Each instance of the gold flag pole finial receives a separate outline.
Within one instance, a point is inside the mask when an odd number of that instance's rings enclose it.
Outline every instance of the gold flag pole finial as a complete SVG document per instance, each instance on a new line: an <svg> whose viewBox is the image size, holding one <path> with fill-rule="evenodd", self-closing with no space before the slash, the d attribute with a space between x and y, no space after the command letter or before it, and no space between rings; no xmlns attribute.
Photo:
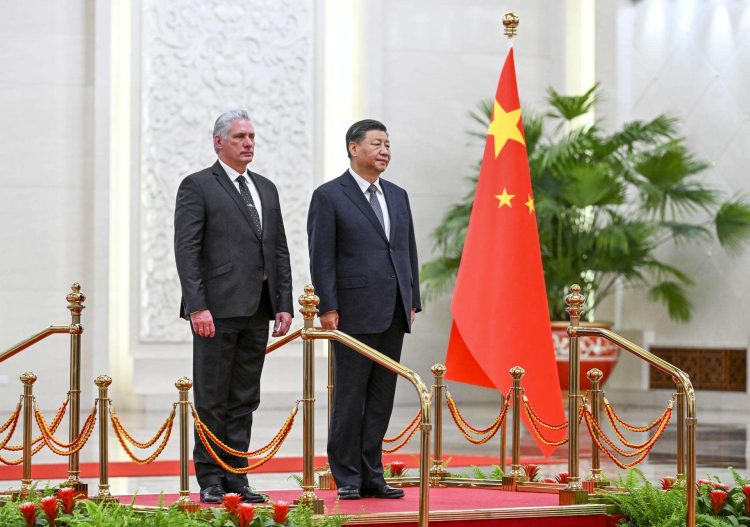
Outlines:
<svg viewBox="0 0 750 527"><path fill-rule="evenodd" d="M502 23L504 27L504 33L507 37L511 39L517 35L517 28L519 24L519 18L514 12L510 12L505 14L503 18Z"/></svg>

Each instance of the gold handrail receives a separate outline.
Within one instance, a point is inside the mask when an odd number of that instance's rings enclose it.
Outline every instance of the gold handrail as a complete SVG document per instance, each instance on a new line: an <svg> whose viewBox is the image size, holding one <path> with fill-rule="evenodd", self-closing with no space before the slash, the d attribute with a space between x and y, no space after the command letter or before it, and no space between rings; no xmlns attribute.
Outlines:
<svg viewBox="0 0 750 527"><path fill-rule="evenodd" d="M686 402L685 408L687 416L686 420L687 466L685 486L686 486L687 516L686 521L687 527L694 527L696 519L696 506L694 492L696 481L696 430L697 422L695 393L691 382L687 374L675 366L615 333L610 330L599 328L569 326L568 334L571 338L581 336L596 336L601 337L617 345L621 348L638 357L659 370L671 376L677 386L684 391ZM678 458L684 449L678 444Z"/></svg>
<svg viewBox="0 0 750 527"><path fill-rule="evenodd" d="M281 338L269 343L266 349L266 354L269 354L274 351L282 347L292 341L301 336L303 329L301 328L292 332Z"/></svg>
<svg viewBox="0 0 750 527"><path fill-rule="evenodd" d="M72 324L68 325L51 325L28 338L10 347L0 355L0 363L1 363L33 345L43 340L49 336L55 334L69 334L74 335L82 333L82 328L80 324Z"/></svg>
<svg viewBox="0 0 750 527"><path fill-rule="evenodd" d="M304 328L302 332L302 338L314 340L318 339L335 340L409 381L415 388L419 397L421 409L420 462L420 490L419 517L418 526L423 527L429 526L429 486L430 468L429 464L431 423L430 418L431 393L418 374L394 360L348 335L338 330L328 330L320 328Z"/></svg>

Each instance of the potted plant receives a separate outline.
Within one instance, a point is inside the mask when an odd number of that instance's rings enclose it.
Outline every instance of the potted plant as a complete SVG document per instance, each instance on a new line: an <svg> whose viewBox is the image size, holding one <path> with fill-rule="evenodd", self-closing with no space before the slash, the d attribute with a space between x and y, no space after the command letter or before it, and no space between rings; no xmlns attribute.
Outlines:
<svg viewBox="0 0 750 527"><path fill-rule="evenodd" d="M535 201L540 243L550 315L554 326L566 327L564 296L570 284L579 283L587 298L586 315L591 322L598 305L612 293L617 282L626 287L641 287L647 290L649 299L665 306L671 319L680 322L688 321L693 310L688 291L694 280L678 267L659 256L657 249L666 243L707 243L715 240L730 252L738 251L750 238L750 204L744 196L727 197L700 178L707 164L695 158L679 134L676 119L661 114L650 121L633 121L612 132L607 132L596 122L585 122L598 100L598 86L581 95L565 97L550 87L547 98L548 107L544 113L524 113L523 124ZM458 270L477 180L474 175L471 190L461 201L450 208L432 234L438 257L422 266L420 275L426 298L434 297L450 289ZM615 348L605 349L602 344L582 342L582 373L586 371L587 354L600 358L618 353ZM492 101L484 101L470 116L486 129L492 112ZM565 331L555 340L558 359L568 360ZM486 132L469 132L484 141ZM567 386L567 374L561 371L561 379ZM589 384L582 374L582 386Z"/></svg>

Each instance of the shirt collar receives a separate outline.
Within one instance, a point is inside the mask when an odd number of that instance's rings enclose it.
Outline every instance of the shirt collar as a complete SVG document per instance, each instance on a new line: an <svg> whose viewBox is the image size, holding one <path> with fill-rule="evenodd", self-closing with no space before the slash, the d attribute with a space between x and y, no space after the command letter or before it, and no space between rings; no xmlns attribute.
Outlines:
<svg viewBox="0 0 750 527"><path fill-rule="evenodd" d="M234 181L236 180L238 176L242 175L246 177L247 178L246 172L244 173L240 173L226 164L220 159L218 159L219 162L231 180Z"/></svg>
<svg viewBox="0 0 750 527"><path fill-rule="evenodd" d="M359 175L351 168L349 168L349 171L360 188L363 193L367 193L371 183L363 178ZM382 187L381 188L380 177L371 184L374 184L380 194L383 194Z"/></svg>

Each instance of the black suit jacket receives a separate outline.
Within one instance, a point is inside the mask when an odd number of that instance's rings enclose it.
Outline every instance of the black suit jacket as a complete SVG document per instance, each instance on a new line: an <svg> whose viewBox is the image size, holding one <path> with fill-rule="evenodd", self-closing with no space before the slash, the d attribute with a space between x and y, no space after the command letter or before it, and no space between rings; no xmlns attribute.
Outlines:
<svg viewBox="0 0 750 527"><path fill-rule="evenodd" d="M189 318L190 313L208 308L214 318L223 318L254 315L261 299L264 271L267 276L272 313L284 312L293 313L291 269L289 255L277 190L271 181L256 173L247 171L261 196L263 233L260 237L253 228L249 212L238 191L218 161L213 166L187 176L178 187L175 211L175 257L182 290L180 317Z"/></svg>
<svg viewBox="0 0 750 527"><path fill-rule="evenodd" d="M407 320L406 327L410 328L410 309L421 310L418 276L418 262L412 217L407 192L391 182L380 179L390 218L390 235L388 239L368 201L351 174L347 171L341 176L320 186L313 194L308 215L308 238L312 281L320 301L319 310L321 314L331 310L339 310L339 330L353 334L381 333L391 325L396 301L396 290L400 292Z"/></svg>

